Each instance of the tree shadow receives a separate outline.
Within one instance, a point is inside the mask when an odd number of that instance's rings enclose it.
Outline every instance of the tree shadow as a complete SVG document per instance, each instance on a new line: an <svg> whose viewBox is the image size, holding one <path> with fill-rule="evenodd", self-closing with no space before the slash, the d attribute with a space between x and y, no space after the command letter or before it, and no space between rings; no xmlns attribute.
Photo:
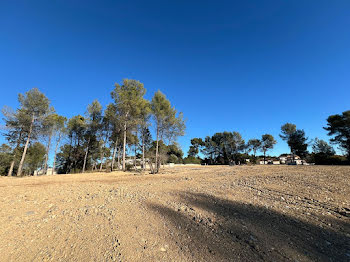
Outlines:
<svg viewBox="0 0 350 262"><path fill-rule="evenodd" d="M333 229L329 226L316 225L317 221L313 224L266 208L223 199L215 196L203 194L185 192L180 194L181 206L170 207L157 204L149 204L150 208L157 212L163 219L169 230L169 239L173 240L180 250L190 256L193 261L350 261L350 226L349 219L344 217L343 221L333 220L332 223L336 223L338 227L342 228L342 232Z"/></svg>

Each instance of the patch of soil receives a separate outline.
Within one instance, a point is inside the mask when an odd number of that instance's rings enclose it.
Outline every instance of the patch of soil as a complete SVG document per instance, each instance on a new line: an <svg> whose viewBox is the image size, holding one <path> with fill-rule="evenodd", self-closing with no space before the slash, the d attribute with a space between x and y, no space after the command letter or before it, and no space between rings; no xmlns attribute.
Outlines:
<svg viewBox="0 0 350 262"><path fill-rule="evenodd" d="M0 177L0 261L205 261L350 261L350 167L322 166L205 166L165 168L159 175L124 173L120 172L65 175L19 178Z"/></svg>

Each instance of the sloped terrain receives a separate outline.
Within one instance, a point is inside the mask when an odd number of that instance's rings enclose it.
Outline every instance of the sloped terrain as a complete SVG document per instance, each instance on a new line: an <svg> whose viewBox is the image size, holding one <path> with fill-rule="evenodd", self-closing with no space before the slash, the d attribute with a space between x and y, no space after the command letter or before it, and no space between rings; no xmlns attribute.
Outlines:
<svg viewBox="0 0 350 262"><path fill-rule="evenodd" d="M165 168L159 175L124 173L120 172L46 176L42 177L14 178L0 177L0 261L224 261L350 261L350 167L288 166L243 166L227 167L192 166L186 167Z"/></svg>

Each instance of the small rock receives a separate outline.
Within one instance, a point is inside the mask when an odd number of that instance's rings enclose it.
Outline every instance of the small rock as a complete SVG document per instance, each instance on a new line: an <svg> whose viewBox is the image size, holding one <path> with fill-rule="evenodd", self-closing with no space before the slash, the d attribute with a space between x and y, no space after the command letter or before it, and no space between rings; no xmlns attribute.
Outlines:
<svg viewBox="0 0 350 262"><path fill-rule="evenodd" d="M258 240L252 235L250 235L250 239L254 241Z"/></svg>

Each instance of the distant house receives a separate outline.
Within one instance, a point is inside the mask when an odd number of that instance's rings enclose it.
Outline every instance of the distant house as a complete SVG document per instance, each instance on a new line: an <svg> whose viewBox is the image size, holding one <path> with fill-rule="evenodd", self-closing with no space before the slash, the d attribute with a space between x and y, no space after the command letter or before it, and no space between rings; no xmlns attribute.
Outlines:
<svg viewBox="0 0 350 262"><path fill-rule="evenodd" d="M281 155L279 158L280 164L286 164L287 160L287 155Z"/></svg>
<svg viewBox="0 0 350 262"><path fill-rule="evenodd" d="M277 158L275 157L267 157L265 163L263 158L258 159L257 164L264 165L278 165L282 164L291 165L308 165L306 161L301 159L299 156L295 155L294 156L294 162L293 160L293 156L290 154L282 154L281 156Z"/></svg>
<svg viewBox="0 0 350 262"><path fill-rule="evenodd" d="M42 175L44 174L44 170L43 169L39 169L39 170L34 171L34 176ZM52 168L48 168L47 171L47 175L56 174L57 174L56 171L52 172Z"/></svg>
<svg viewBox="0 0 350 262"><path fill-rule="evenodd" d="M289 154L284 154L279 157L279 160L281 164L294 165L303 165L307 164L306 161L301 159L298 155L294 155L294 161L293 159L293 155Z"/></svg>
<svg viewBox="0 0 350 262"><path fill-rule="evenodd" d="M267 161L261 160L257 161L257 163L261 165L267 164Z"/></svg>
<svg viewBox="0 0 350 262"><path fill-rule="evenodd" d="M266 158L265 162L263 159L260 159L256 162L261 165L267 164L266 165L268 164L269 165L279 165L280 163L279 159L277 158Z"/></svg>

